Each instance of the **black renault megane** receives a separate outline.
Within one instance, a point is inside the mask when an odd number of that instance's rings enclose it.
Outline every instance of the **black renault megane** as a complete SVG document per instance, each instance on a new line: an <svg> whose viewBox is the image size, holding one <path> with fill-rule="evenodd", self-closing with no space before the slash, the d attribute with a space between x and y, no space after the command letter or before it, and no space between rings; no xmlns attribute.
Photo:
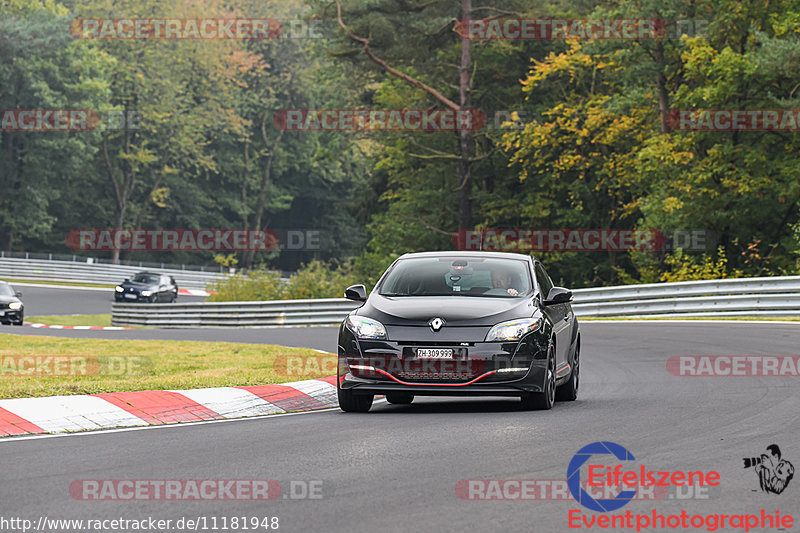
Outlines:
<svg viewBox="0 0 800 533"><path fill-rule="evenodd" d="M403 255L388 268L368 297L364 285L353 285L346 290L345 298L365 303L347 316L339 330L337 386L339 405L346 412L365 412L370 409L375 395L385 395L388 403L409 405L417 395L460 395L519 396L526 409L550 409L556 400L576 400L579 382L580 355L580 330L571 307L572 293L567 288L555 287L539 260L520 254L482 252L426 252Z"/></svg>

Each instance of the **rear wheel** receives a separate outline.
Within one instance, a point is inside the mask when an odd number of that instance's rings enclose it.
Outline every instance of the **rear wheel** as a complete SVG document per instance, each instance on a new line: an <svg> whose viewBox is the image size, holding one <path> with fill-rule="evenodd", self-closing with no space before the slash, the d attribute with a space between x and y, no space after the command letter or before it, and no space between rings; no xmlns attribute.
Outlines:
<svg viewBox="0 0 800 533"><path fill-rule="evenodd" d="M576 346L572 370L569 380L563 385L556 390L556 399L560 401L572 401L576 400L578 391L579 383L580 359L580 342L578 339L578 343Z"/></svg>
<svg viewBox="0 0 800 533"><path fill-rule="evenodd" d="M555 388L554 353L552 344L549 351L548 364L543 391L538 393L529 393L521 397L522 408L528 410L547 410L551 409L555 401Z"/></svg>
<svg viewBox="0 0 800 533"><path fill-rule="evenodd" d="M374 395L357 395L351 390L337 388L339 407L346 412L368 412L372 406Z"/></svg>
<svg viewBox="0 0 800 533"><path fill-rule="evenodd" d="M407 405L412 403L414 399L414 395L409 393L399 393L386 393L386 399L388 403L392 404Z"/></svg>

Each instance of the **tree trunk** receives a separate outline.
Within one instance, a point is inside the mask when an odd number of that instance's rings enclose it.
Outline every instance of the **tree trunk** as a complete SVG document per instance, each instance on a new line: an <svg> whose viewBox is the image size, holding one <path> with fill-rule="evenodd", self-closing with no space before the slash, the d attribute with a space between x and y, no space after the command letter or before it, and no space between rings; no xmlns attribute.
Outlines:
<svg viewBox="0 0 800 533"><path fill-rule="evenodd" d="M655 47L655 58L658 72L657 77L657 89L661 129L662 133L669 133L670 129L667 120L667 116L669 109L668 94L666 84L664 46L662 41L657 41Z"/></svg>
<svg viewBox="0 0 800 533"><path fill-rule="evenodd" d="M262 221L271 186L271 170L275 152L280 143L284 130L280 130L274 142L270 145L267 133L267 114L262 116L261 130L262 138L269 151L264 164L261 187L256 202L254 210L252 230L262 230ZM251 267L254 262L255 250L250 250L245 254L244 267Z"/></svg>
<svg viewBox="0 0 800 533"><path fill-rule="evenodd" d="M123 230L127 209L136 181L136 174L129 163L127 169L124 168L125 163L120 163L123 167L120 171L122 178L120 183L115 176L115 168L112 162L108 147L108 137L104 135L102 143L104 158L109 178L113 184L117 208L113 230ZM126 125L124 137L124 147L126 152L130 150L130 134ZM120 250L113 250L111 256L111 260L113 264L119 264L120 254Z"/></svg>
<svg viewBox="0 0 800 533"><path fill-rule="evenodd" d="M459 128L460 156L458 178L459 215L458 230L465 230L472 228L472 217L471 202L472 188L470 154L472 135L471 128ZM471 59L471 41L465 33L462 37L461 50L461 58L459 83L460 101L460 109L465 111L469 109L471 105L470 71ZM472 9L472 0L462 0L462 20L470 20Z"/></svg>

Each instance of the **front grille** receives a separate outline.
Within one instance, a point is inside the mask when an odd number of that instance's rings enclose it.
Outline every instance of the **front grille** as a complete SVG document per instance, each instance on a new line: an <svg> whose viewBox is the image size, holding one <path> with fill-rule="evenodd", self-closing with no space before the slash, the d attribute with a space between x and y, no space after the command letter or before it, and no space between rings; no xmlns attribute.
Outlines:
<svg viewBox="0 0 800 533"><path fill-rule="evenodd" d="M396 343L400 346L414 346L427 347L431 346L438 347L458 347L473 346L477 343L471 342L464 343L452 341L397 341Z"/></svg>
<svg viewBox="0 0 800 533"><path fill-rule="evenodd" d="M468 381L477 377L470 373L466 372L398 372L395 376L404 380L425 381L452 381L459 382Z"/></svg>

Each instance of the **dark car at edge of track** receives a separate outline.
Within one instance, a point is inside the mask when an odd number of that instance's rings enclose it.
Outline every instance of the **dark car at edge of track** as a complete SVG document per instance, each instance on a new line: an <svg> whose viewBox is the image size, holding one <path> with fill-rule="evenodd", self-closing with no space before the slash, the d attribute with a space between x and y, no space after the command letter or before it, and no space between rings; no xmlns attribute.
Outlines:
<svg viewBox="0 0 800 533"><path fill-rule="evenodd" d="M22 293L15 291L11 285L4 281L0 281L0 323L22 326L24 321L24 305L21 299Z"/></svg>
<svg viewBox="0 0 800 533"><path fill-rule="evenodd" d="M527 255L495 252L452 252L407 253L396 260L384 273L368 297L364 285L353 285L346 290L345 298L364 303L348 315L339 328L337 386L339 405L346 412L365 412L370 410L375 395L385 395L388 402L394 404L410 404L416 396L454 396L459 395L518 396L524 409L550 409L556 399L569 401L577 398L580 363L580 329L571 307L571 290L555 286L539 261Z"/></svg>
<svg viewBox="0 0 800 533"><path fill-rule="evenodd" d="M115 287L115 301L146 302L152 303L161 302L176 302L178 293L178 287L174 279L170 276L152 272L139 272Z"/></svg>

